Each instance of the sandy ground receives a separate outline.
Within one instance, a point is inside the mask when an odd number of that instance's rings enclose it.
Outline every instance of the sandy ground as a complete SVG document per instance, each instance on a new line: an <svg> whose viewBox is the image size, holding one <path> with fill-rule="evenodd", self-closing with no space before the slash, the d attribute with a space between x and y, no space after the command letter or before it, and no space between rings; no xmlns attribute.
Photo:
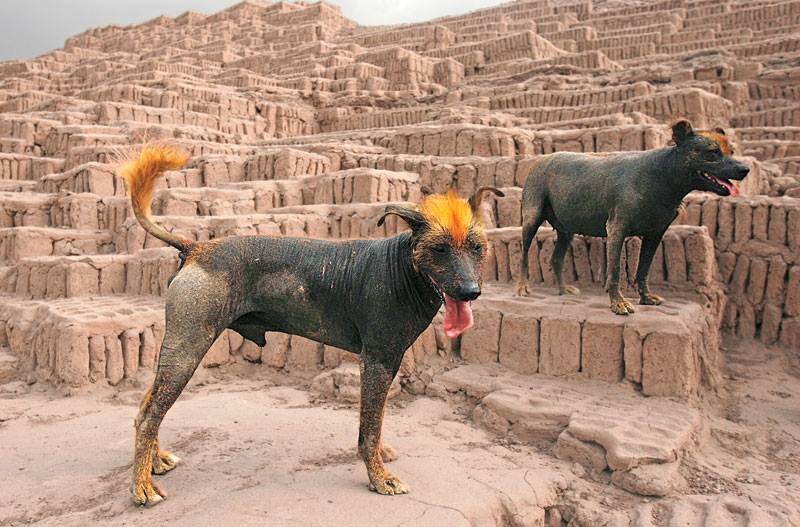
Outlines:
<svg viewBox="0 0 800 527"><path fill-rule="evenodd" d="M547 444L530 444L495 435L476 426L470 414L475 402L452 394L445 399L400 395L390 404L384 437L402 456L389 467L412 487L409 496L384 497L368 491L365 469L356 456L357 406L319 399L306 389L307 383L244 366L205 372L195 379L166 418L162 430L162 444L183 458L182 465L159 480L170 496L151 510L133 506L128 494L133 433L132 424L145 379L122 390L104 390L65 398L40 385L27 386L9 373L12 360L0 352L0 472L5 490L0 496L0 526L166 525L564 525L657 526L800 525L800 366L784 351L728 342L725 392L703 407L703 428L680 468L687 485L678 493L666 498L645 498L620 490L601 475L589 475L581 466L557 459Z"/></svg>

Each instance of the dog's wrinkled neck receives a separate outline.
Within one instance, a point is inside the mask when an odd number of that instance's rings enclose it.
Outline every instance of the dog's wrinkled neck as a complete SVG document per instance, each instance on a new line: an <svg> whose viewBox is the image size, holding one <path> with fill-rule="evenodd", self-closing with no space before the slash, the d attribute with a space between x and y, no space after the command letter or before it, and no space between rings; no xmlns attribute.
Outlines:
<svg viewBox="0 0 800 527"><path fill-rule="evenodd" d="M666 195L663 198L676 206L680 203L687 194L693 190L693 182L694 172L687 167L686 152L681 152L679 146L673 146L666 148L656 165L655 174L660 180L668 182Z"/></svg>
<svg viewBox="0 0 800 527"><path fill-rule="evenodd" d="M442 297L432 279L417 268L413 260L413 239L411 233L405 233L398 236L399 254L396 263L399 271L399 275L403 277L403 281L406 285L406 293L409 299L417 309L420 315L433 317L443 303Z"/></svg>

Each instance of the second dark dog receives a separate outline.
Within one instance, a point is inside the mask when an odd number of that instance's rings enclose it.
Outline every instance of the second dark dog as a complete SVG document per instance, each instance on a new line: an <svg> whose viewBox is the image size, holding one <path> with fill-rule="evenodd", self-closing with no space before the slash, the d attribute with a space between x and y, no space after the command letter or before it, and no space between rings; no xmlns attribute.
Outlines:
<svg viewBox="0 0 800 527"><path fill-rule="evenodd" d="M397 215L408 223L412 230L387 239L332 242L312 239L262 236L237 236L197 243L169 232L152 222L150 205L154 184L163 171L179 169L188 157L171 147L149 147L118 170L128 183L135 215L147 232L181 251L182 267L171 280L166 296L166 326L154 383L143 399L136 421L133 497L137 504L157 504L166 495L152 480L152 474L162 474L174 468L179 458L159 448L158 432L162 419L181 393L214 340L228 327L260 346L266 345L265 332L274 331L298 335L361 355L361 400L358 451L367 469L371 489L381 494L408 493L408 487L384 467L382 458L391 456L391 449L380 441L386 396L406 350L428 326L444 302L445 306L444 328L447 335L455 338L473 325L471 302L481 294L480 267L487 250L487 239L475 213L485 190L503 194L490 187L480 188L468 203L453 192L426 197L417 209L389 205L377 224L382 225L387 215Z"/></svg>
<svg viewBox="0 0 800 527"><path fill-rule="evenodd" d="M659 305L663 300L648 289L648 273L655 253L664 233L676 216L676 211L684 197L693 190L708 191L724 196L739 193L730 180L742 180L750 169L730 156L731 152L722 130L695 133L689 121L683 120L672 126L674 146L647 151L606 154L557 153L542 157L526 180L522 197L522 239L521 276L517 289L519 294L527 294L528 252L537 230L543 221L548 221L558 233L552 261L552 265L560 294L576 294L579 290L564 283L562 276L563 259L574 234L607 237L606 284L613 312L623 316L634 312L633 305L622 296L619 285L621 250L626 236L641 236L642 242L636 277L641 304Z"/></svg>

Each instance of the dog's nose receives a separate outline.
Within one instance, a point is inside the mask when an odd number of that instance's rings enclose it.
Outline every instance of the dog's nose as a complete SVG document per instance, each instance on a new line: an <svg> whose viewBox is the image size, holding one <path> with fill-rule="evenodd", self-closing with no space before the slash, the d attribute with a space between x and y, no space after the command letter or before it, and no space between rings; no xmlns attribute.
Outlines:
<svg viewBox="0 0 800 527"><path fill-rule="evenodd" d="M737 175L741 178L742 178L746 177L750 170L750 168L748 167L739 167L737 171Z"/></svg>
<svg viewBox="0 0 800 527"><path fill-rule="evenodd" d="M458 296L458 300L463 301L471 301L476 299L480 296L481 292L480 285L476 282L467 282L460 286L457 292Z"/></svg>

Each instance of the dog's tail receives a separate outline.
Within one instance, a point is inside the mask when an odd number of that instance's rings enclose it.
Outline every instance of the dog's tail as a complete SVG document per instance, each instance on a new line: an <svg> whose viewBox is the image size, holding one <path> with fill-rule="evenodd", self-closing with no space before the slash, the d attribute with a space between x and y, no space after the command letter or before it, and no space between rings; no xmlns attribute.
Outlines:
<svg viewBox="0 0 800 527"><path fill-rule="evenodd" d="M117 174L125 180L131 196L132 207L138 221L147 232L153 236L178 249L183 253L187 253L194 245L193 241L169 232L152 221L151 204L155 182L168 170L177 170L183 167L189 159L189 155L175 147L167 145L147 145L140 151L138 155L123 162L117 170Z"/></svg>

